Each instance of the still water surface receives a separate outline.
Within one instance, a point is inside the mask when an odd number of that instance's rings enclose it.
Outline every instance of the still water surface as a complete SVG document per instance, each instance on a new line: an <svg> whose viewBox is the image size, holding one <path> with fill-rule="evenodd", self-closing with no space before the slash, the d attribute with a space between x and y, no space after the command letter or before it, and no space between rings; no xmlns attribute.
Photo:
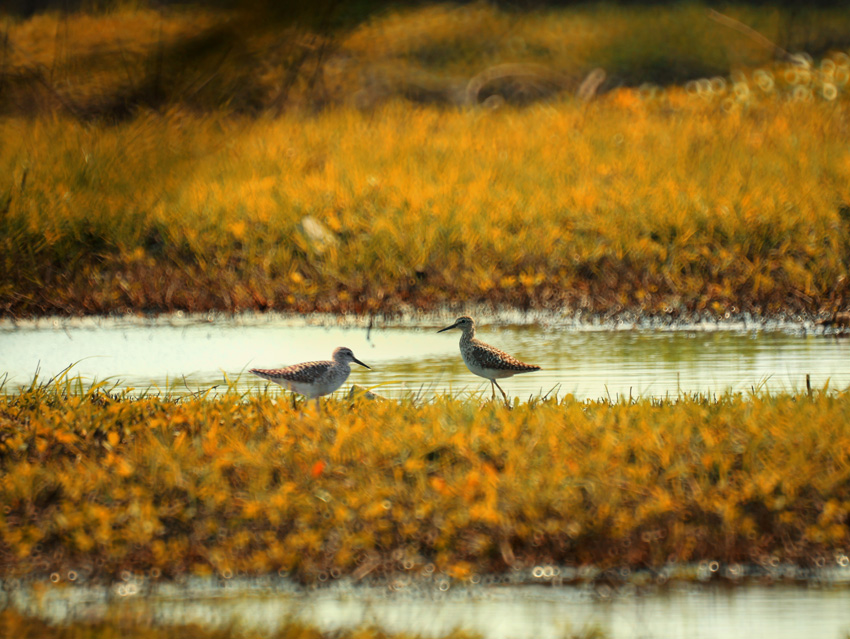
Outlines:
<svg viewBox="0 0 850 639"><path fill-rule="evenodd" d="M267 383L247 373L249 367L272 368L310 360L329 359L332 349L345 344L373 370L353 365L350 380L338 393L347 392L351 383L367 387L379 386L374 392L393 397L444 393L490 395L490 383L471 374L462 363L458 348L459 331L436 333L454 320L449 316L371 327L343 317L296 318L277 315L244 315L227 318L165 316L154 319L61 318L25 322L0 321L0 375L6 374L5 393L30 383L37 369L43 382L74 363L71 373L90 381L108 380L111 385L140 389L173 387L177 392L225 385L225 374L241 390L261 390ZM755 389L796 391L804 389L808 373L813 387L850 388L850 340L789 323L768 327L738 323L718 324L711 323L659 328L549 320L523 324L509 320L483 321L477 337L526 361L541 366L543 370L507 379L500 383L511 396L574 395L579 398L673 396L682 393L748 392Z"/></svg>
<svg viewBox="0 0 850 639"><path fill-rule="evenodd" d="M846 587L748 584L733 587L685 584L647 593L635 591L600 596L598 588L569 586L553 587L525 585L454 587L443 593L434 588L391 593L386 589L344 585L306 593L293 588L276 588L254 582L196 589L166 585L153 591L125 594L131 584L98 588L49 586L34 597L16 591L8 603L26 614L57 624L108 619L159 625L197 624L210 629L235 629L272 635L290 622L305 623L327 633L373 626L387 632L438 638L460 629L488 639L562 639L598 629L606 639L668 638L695 639L798 639L805 636L820 639L845 639L850 631L850 591Z"/></svg>

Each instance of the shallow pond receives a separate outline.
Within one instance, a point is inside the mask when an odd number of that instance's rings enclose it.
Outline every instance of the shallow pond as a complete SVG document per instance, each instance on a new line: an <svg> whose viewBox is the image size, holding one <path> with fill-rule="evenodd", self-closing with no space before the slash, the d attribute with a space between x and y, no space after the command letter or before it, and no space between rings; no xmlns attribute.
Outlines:
<svg viewBox="0 0 850 639"><path fill-rule="evenodd" d="M716 639L794 638L844 639L850 631L850 591L844 578L840 583L813 582L805 586L782 583L750 583L732 587L710 584L676 584L663 587L607 586L603 585L561 586L503 584L448 587L449 581L375 587L342 583L314 590L305 590L279 579L222 582L205 579L191 579L181 585L152 586L130 581L109 587L51 586L33 592L18 588L7 595L7 604L19 611L55 624L107 620L160 625L198 624L209 629L235 629L272 634L291 622L301 622L325 632L373 627L392 633L416 634L425 637L440 637L460 629L488 639L561 639L598 629L608 639L657 638Z"/></svg>
<svg viewBox="0 0 850 639"><path fill-rule="evenodd" d="M309 318L252 314L231 317L183 316L178 314L154 319L56 318L22 322L0 321L0 375L6 374L4 392L13 392L32 381L37 369L43 382L72 365L70 375L138 389L172 387L176 392L226 386L225 375L241 390L263 388L267 383L247 373L249 367L270 368L329 357L334 347L350 346L357 357L372 367L371 371L355 365L342 394L354 383L391 397L453 393L490 395L490 383L467 371L458 351L459 330L438 334L436 330L453 322L449 315L368 327L360 320L323 316ZM807 373L814 388L844 389L850 386L850 341L803 323L758 324L738 322L671 325L586 323L546 316L530 323L525 316L515 315L482 322L478 335L481 339L543 369L501 381L509 395L521 397L572 394L579 398L674 396L681 393L749 392L753 390L798 391L805 389Z"/></svg>

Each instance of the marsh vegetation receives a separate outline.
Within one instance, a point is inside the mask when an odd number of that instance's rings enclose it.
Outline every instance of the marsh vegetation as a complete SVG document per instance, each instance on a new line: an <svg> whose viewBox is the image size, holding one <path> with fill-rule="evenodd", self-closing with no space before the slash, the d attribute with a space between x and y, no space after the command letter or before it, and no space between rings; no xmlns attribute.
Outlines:
<svg viewBox="0 0 850 639"><path fill-rule="evenodd" d="M288 398L227 393L218 396L148 397L110 396L101 385L86 388L79 380L63 379L0 399L0 465L4 510L0 518L3 571L8 576L67 572L113 578L126 569L172 577L183 574L255 575L285 571L306 582L333 575L359 575L436 570L458 580L535 564L662 567L669 562L761 563L778 561L809 565L847 555L850 463L850 405L847 393L786 394L626 401L537 400L508 406L443 398L428 402L328 401L320 413L312 406L294 407Z"/></svg>
<svg viewBox="0 0 850 639"><path fill-rule="evenodd" d="M0 192L0 307L5 315L264 309L363 313L435 308L456 302L681 316L699 312L830 313L847 307L850 163L846 152L849 19L839 10L812 9L794 15L742 7L731 13L789 48L817 53L775 60L775 51L709 18L706 7L551 9L514 13L480 4L385 11L328 34L206 10L122 10L4 20L0 170L5 177ZM473 100L418 99L407 84L424 75L445 95L476 93ZM582 99L575 97L582 80L598 67L607 78ZM221 51L215 37L238 43Z"/></svg>

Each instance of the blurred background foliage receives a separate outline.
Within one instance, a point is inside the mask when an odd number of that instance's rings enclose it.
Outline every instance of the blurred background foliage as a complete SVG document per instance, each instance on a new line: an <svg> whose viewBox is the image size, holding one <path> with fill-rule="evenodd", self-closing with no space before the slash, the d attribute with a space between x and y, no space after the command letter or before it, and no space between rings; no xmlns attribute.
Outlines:
<svg viewBox="0 0 850 639"><path fill-rule="evenodd" d="M175 103L202 110L226 109L255 114L279 111L294 104L314 108L350 102L363 106L397 94L421 103L456 104L466 101L470 80L497 67L498 83L519 85L517 91L533 98L549 96L553 90L576 89L589 72L598 67L607 73L601 90L647 83L672 84L770 63L781 52L805 52L816 57L850 46L850 17L839 3L810 3L804 8L793 3L716 5L725 14L761 35L762 39L711 18L712 3L463 3L459 4L319 1L311 3L262 1L205 3L25 2L7 6L0 36L0 113L35 113L60 109L82 119L130 117L136 108L162 108ZM506 64L525 65L506 71L500 67Z"/></svg>
<svg viewBox="0 0 850 639"><path fill-rule="evenodd" d="M608 313L627 308L654 313L836 311L845 306L850 285L850 160L845 149L850 13L838 4L683 3L527 4L347 3L325 0L314 3L100 4L20 5L0 15L0 313L13 314L239 309L363 312L483 301L525 308L575 306Z"/></svg>

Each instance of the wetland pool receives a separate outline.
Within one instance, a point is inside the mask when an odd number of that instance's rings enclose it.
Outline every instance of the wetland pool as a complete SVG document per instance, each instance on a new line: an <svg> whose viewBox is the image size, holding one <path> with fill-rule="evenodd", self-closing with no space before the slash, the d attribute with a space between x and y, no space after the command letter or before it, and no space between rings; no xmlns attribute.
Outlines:
<svg viewBox="0 0 850 639"><path fill-rule="evenodd" d="M0 376L7 394L31 383L37 370L41 381L51 379L73 364L68 375L82 377L86 382L107 380L109 387L193 392L215 386L226 387L225 374L238 390L262 390L267 383L246 372L250 368L274 368L304 361L328 359L334 347L346 345L373 370L353 365L350 379L336 394L342 395L355 383L388 397L427 396L446 393L490 397L490 383L467 371L458 350L459 331L436 333L455 319L449 315L368 327L360 320L327 316L310 317L252 314L223 317L174 315L153 318L51 318L29 321L0 320ZM680 394L804 390L808 374L813 388L850 388L850 340L802 324L702 323L669 326L587 323L551 318L529 322L519 315L482 321L477 337L525 361L541 366L542 370L500 381L510 397L571 394L580 399L676 396Z"/></svg>

